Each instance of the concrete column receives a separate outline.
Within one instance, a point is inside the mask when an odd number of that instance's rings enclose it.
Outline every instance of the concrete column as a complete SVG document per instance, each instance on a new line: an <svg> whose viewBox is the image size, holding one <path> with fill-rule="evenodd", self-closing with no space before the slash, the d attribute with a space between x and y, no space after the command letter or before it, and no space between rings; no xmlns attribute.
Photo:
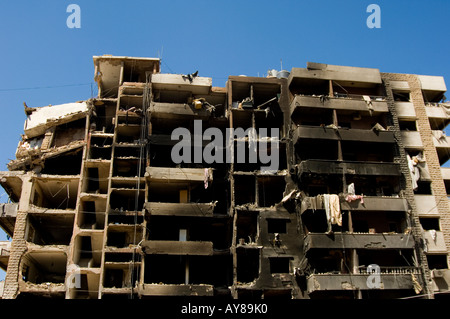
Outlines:
<svg viewBox="0 0 450 319"><path fill-rule="evenodd" d="M25 233L27 217L27 211L29 210L30 198L32 191L32 178L31 180L32 173L28 173L22 177L22 190L15 225L13 237L11 244L10 257L9 256L8 266L6 274L3 294L2 299L15 299L18 293L19 286L18 279L21 275L21 271L19 268L22 256L26 252L27 248L25 237Z"/></svg>

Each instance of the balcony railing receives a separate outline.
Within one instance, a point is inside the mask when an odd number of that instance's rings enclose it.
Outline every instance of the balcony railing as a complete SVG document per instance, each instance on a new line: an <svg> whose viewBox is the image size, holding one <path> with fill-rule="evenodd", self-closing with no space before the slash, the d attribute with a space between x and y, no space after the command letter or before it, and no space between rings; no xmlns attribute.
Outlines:
<svg viewBox="0 0 450 319"><path fill-rule="evenodd" d="M339 93L334 93L334 97L337 98L343 98L355 100L364 100L364 97L367 96L373 101L385 101L386 99L386 97L385 96L367 95L351 94Z"/></svg>
<svg viewBox="0 0 450 319"><path fill-rule="evenodd" d="M328 95L296 95L291 103L291 114L303 108L316 108L325 109L348 110L363 112L388 112L388 106L384 97L374 96L352 95L326 96Z"/></svg>
<svg viewBox="0 0 450 319"><path fill-rule="evenodd" d="M420 269L419 267L409 266L380 266L379 270L381 275L382 274L413 274L417 275L420 274ZM369 275L373 273L369 271L368 272L368 267L366 266L360 266L356 268L356 273L358 274Z"/></svg>

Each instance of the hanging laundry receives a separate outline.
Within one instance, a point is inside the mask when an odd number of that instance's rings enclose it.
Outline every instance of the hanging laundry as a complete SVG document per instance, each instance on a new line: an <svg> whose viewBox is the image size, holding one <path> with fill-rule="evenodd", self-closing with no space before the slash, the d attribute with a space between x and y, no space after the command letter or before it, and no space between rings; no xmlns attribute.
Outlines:
<svg viewBox="0 0 450 319"><path fill-rule="evenodd" d="M373 111L373 106L371 97L366 95L362 95L363 99L366 103L368 107L370 114L371 116Z"/></svg>
<svg viewBox="0 0 450 319"><path fill-rule="evenodd" d="M324 194L323 197L328 227L327 228L327 233L330 233L331 231L332 224L337 224L338 226L342 226L342 216L340 208L339 196L335 194Z"/></svg>
<svg viewBox="0 0 450 319"><path fill-rule="evenodd" d="M330 201L330 196L329 194L325 194L323 195L324 201L324 206L326 214L327 223L328 225L327 229L327 233L330 233L332 228L331 223L331 218Z"/></svg>
<svg viewBox="0 0 450 319"><path fill-rule="evenodd" d="M428 170L425 159L421 151L418 155L413 157L412 159L416 164L417 169L418 167L419 173L419 179L422 181L430 181L431 179L431 177L428 171Z"/></svg>
<svg viewBox="0 0 450 319"><path fill-rule="evenodd" d="M351 195L355 195L355 188L354 183L352 183L348 185L347 189L347 193Z"/></svg>
<svg viewBox="0 0 450 319"><path fill-rule="evenodd" d="M338 226L342 226L342 217L341 213L340 206L339 196L334 194L335 195L330 195L329 203L330 205L331 216L331 220L332 224L337 224Z"/></svg>
<svg viewBox="0 0 450 319"><path fill-rule="evenodd" d="M422 291L422 287L417 279L417 278L413 272L411 275L411 278L413 283L414 289L416 294L418 294Z"/></svg>
<svg viewBox="0 0 450 319"><path fill-rule="evenodd" d="M347 195L345 199L347 202L351 202L357 200L361 200L361 204L364 204L364 200L362 195Z"/></svg>
<svg viewBox="0 0 450 319"><path fill-rule="evenodd" d="M414 191L417 190L418 186L417 182L418 182L420 178L420 174L419 169L416 164L417 164L417 159L414 160L407 152L407 156L408 166L409 168L412 181L412 187Z"/></svg>
<svg viewBox="0 0 450 319"><path fill-rule="evenodd" d="M433 230L429 230L431 237L434 242L436 242L436 230L432 229Z"/></svg>

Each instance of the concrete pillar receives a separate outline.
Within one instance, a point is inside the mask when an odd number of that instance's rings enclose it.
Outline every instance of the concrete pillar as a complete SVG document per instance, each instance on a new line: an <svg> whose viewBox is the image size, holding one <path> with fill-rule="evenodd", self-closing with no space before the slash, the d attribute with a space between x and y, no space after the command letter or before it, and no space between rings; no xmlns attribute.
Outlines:
<svg viewBox="0 0 450 319"><path fill-rule="evenodd" d="M29 210L30 198L32 191L32 178L31 180L32 173L28 173L22 177L22 189L15 225L13 237L11 244L10 257L9 256L8 266L6 274L3 294L2 299L15 299L18 293L19 286L18 279L21 274L19 268L22 256L26 252L27 248L25 237L25 233L27 217L27 211Z"/></svg>

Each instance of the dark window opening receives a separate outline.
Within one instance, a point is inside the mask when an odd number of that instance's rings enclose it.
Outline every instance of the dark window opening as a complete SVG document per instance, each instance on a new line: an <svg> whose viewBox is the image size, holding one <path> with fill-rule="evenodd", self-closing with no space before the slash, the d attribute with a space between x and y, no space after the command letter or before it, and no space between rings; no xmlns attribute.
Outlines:
<svg viewBox="0 0 450 319"><path fill-rule="evenodd" d="M241 249L237 249L237 279L239 282L246 283L251 282L257 278L258 278L259 274L260 260L259 262L260 254L259 249L248 249L245 248Z"/></svg>
<svg viewBox="0 0 450 319"><path fill-rule="evenodd" d="M99 192L100 190L99 176L99 172L98 168L88 168L87 174L88 175L84 178L88 180L87 191L88 192Z"/></svg>
<svg viewBox="0 0 450 319"><path fill-rule="evenodd" d="M428 90L422 90L423 98L426 104L427 103L437 103L441 102L445 100L445 94L444 92L440 92Z"/></svg>
<svg viewBox="0 0 450 319"><path fill-rule="evenodd" d="M440 229L440 227L439 218L421 218L419 219L423 229L426 230L435 230L439 231Z"/></svg>
<svg viewBox="0 0 450 319"><path fill-rule="evenodd" d="M113 166L113 176L118 177L135 177L139 175L139 158L115 158ZM145 172L145 158L141 162L140 176L143 177Z"/></svg>
<svg viewBox="0 0 450 319"><path fill-rule="evenodd" d="M295 145L295 149L296 159L297 163L306 160L317 160L315 159L324 160L331 160L336 161L338 158L338 145L337 141L322 140L314 139L302 139Z"/></svg>
<svg viewBox="0 0 450 319"><path fill-rule="evenodd" d="M34 188L32 198L32 204L36 206L51 209L75 209L78 191L78 179L73 179L64 181L60 180L48 180L36 179L34 182Z"/></svg>
<svg viewBox="0 0 450 319"><path fill-rule="evenodd" d="M139 191L137 203L136 200L136 193L139 190L133 189L125 189L123 190L112 190L110 197L110 204L111 208L121 211L141 211L143 207L144 201L144 189Z"/></svg>
<svg viewBox="0 0 450 319"><path fill-rule="evenodd" d="M140 124L119 124L116 129L117 131L116 138L116 142L119 143L125 143L138 144L140 138L142 127Z"/></svg>
<svg viewBox="0 0 450 319"><path fill-rule="evenodd" d="M302 108L295 110L291 117L293 122L297 125L308 126L322 126L324 127L328 125L333 124L333 111L329 109L311 108Z"/></svg>
<svg viewBox="0 0 450 319"><path fill-rule="evenodd" d="M79 240L79 256L78 261L75 262L81 267L94 267L99 265L94 265L93 253L92 244L92 240L91 236L81 236Z"/></svg>
<svg viewBox="0 0 450 319"><path fill-rule="evenodd" d="M130 288L131 286L131 273L129 269L125 269L105 269L104 279L104 283L103 286L107 288ZM140 272L136 271L134 272L137 277L138 278L133 278L138 281Z"/></svg>
<svg viewBox="0 0 450 319"><path fill-rule="evenodd" d="M231 256L188 256L189 278L189 284L208 284L224 288L229 287L232 283L232 260Z"/></svg>
<svg viewBox="0 0 450 319"><path fill-rule="evenodd" d="M107 242L107 246L109 246L121 248L126 247L127 243L126 240L127 234L123 232L109 232L108 235Z"/></svg>
<svg viewBox="0 0 450 319"><path fill-rule="evenodd" d="M147 283L180 284L185 284L186 280L186 256L155 255L147 255L145 258L145 269L144 282Z"/></svg>
<svg viewBox="0 0 450 319"><path fill-rule="evenodd" d="M329 96L329 80L316 80L308 79L306 83L303 79L298 79L293 78L289 88L292 94L305 95L315 95L319 96L322 95Z"/></svg>
<svg viewBox="0 0 450 319"><path fill-rule="evenodd" d="M410 100L410 92L403 91L394 91L393 89L393 95L394 101L400 101L409 102Z"/></svg>
<svg viewBox="0 0 450 319"><path fill-rule="evenodd" d="M251 176L235 175L234 178L234 189L235 205L241 205L246 204L255 203L256 199L256 190L255 177Z"/></svg>
<svg viewBox="0 0 450 319"><path fill-rule="evenodd" d="M77 221L78 226L83 229L103 229L104 227L105 216L106 204L106 199L95 201L81 201L80 206L81 210Z"/></svg>
<svg viewBox="0 0 450 319"><path fill-rule="evenodd" d="M358 250L358 255L360 267L365 268L371 264L376 264L380 266L382 272L385 272L383 268L396 267L413 267L414 263L414 254L413 250L381 250L367 249L365 250Z"/></svg>
<svg viewBox="0 0 450 319"><path fill-rule="evenodd" d="M75 149L76 150L59 155L51 157L46 159L44 163L44 167L41 172L42 174L63 175L79 175L81 170L82 156L82 148Z"/></svg>
<svg viewBox="0 0 450 319"><path fill-rule="evenodd" d="M285 184L284 177L257 177L258 185L258 200L259 198L258 207L269 207L274 205L280 202L283 198L283 193L285 189Z"/></svg>
<svg viewBox="0 0 450 319"><path fill-rule="evenodd" d="M346 141L342 141L342 146L343 160L346 161L371 162L394 162L394 145L387 144L381 143L366 143Z"/></svg>
<svg viewBox="0 0 450 319"><path fill-rule="evenodd" d="M55 283L64 283L65 279L67 258L65 254L61 253L56 253L41 251L37 252L31 252L23 256L24 266L22 270L22 279L25 281L36 284L40 284L48 282Z"/></svg>
<svg viewBox="0 0 450 319"><path fill-rule="evenodd" d="M270 272L273 273L289 273L290 271L289 266L290 262L290 258L286 257L275 257L273 258L269 258L270 268Z"/></svg>
<svg viewBox="0 0 450 319"><path fill-rule="evenodd" d="M416 121L399 120L399 122L400 130L409 131L417 131L417 126Z"/></svg>
<svg viewBox="0 0 450 319"><path fill-rule="evenodd" d="M348 265L351 265L351 254L350 250L326 249L314 249L309 251L308 252L308 258L310 262L310 266L311 270L317 273L331 273L336 274L343 273L347 273L352 272Z"/></svg>
<svg viewBox="0 0 450 319"><path fill-rule="evenodd" d="M151 216L148 223L147 230L147 235L149 240L160 240L177 241L181 240L180 231L185 230L186 231L185 240L190 241L195 241L212 242L214 249L226 249L230 247L231 243L230 228L231 226L229 222L225 221L213 221L209 218L195 217L195 224L192 217L170 216Z"/></svg>
<svg viewBox="0 0 450 319"><path fill-rule="evenodd" d="M430 270L435 269L447 269L448 267L447 259L447 255L427 255L427 259L429 268Z"/></svg>
<svg viewBox="0 0 450 319"><path fill-rule="evenodd" d="M111 158L112 147L110 146L106 146L104 147L92 145L91 146L89 150L88 159L97 159L110 160Z"/></svg>
<svg viewBox="0 0 450 319"><path fill-rule="evenodd" d="M28 228L27 241L40 245L69 245L71 240L73 229L73 216L67 216L58 218L54 218L41 216L36 216L33 214L28 214Z"/></svg>
<svg viewBox="0 0 450 319"><path fill-rule="evenodd" d="M243 211L237 211L237 219L236 223L237 231L237 242L241 244L245 243L246 244L258 241L257 240L258 232L258 213L250 211L249 212Z"/></svg>
<svg viewBox="0 0 450 319"><path fill-rule="evenodd" d="M283 234L287 233L287 223L291 221L290 220L280 219L269 219L268 217L267 221L268 229L268 233L283 233Z"/></svg>
<svg viewBox="0 0 450 319"><path fill-rule="evenodd" d="M52 147L58 147L65 146L75 141L81 141L85 139L86 117L78 120L57 126L55 130L53 138Z"/></svg>
<svg viewBox="0 0 450 319"><path fill-rule="evenodd" d="M428 195L432 195L431 182L425 181L418 181L417 183L418 187L417 188L414 192L415 194Z"/></svg>
<svg viewBox="0 0 450 319"><path fill-rule="evenodd" d="M114 131L113 119L115 114L116 104L104 104L102 105L95 105L95 113L91 116L90 120L91 124L91 129L94 131L99 131L103 133L113 133Z"/></svg>

